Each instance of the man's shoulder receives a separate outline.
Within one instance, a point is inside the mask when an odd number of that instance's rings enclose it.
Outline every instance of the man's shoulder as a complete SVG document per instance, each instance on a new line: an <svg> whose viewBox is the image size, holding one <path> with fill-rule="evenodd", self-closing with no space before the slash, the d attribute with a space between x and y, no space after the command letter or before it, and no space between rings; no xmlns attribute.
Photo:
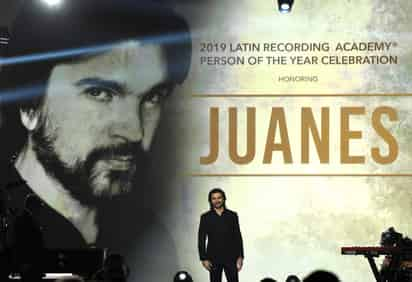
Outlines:
<svg viewBox="0 0 412 282"><path fill-rule="evenodd" d="M201 214L201 217L208 217L212 215L213 215L214 211L213 210L209 210ZM230 210L226 208L225 211L228 215L233 216L237 216L237 213L235 211L231 210Z"/></svg>
<svg viewBox="0 0 412 282"><path fill-rule="evenodd" d="M211 210L209 210L201 214L201 217L207 217L211 215L213 211Z"/></svg>
<svg viewBox="0 0 412 282"><path fill-rule="evenodd" d="M226 208L225 210L227 213L228 214L235 217L237 216L237 213L234 211Z"/></svg>

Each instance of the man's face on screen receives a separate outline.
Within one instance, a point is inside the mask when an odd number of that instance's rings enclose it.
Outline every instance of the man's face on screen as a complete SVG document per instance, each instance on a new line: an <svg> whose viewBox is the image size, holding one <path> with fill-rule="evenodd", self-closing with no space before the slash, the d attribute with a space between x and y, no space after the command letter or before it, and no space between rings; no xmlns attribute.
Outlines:
<svg viewBox="0 0 412 282"><path fill-rule="evenodd" d="M61 64L54 67L49 78L45 101L41 108L41 126L32 133L35 152L48 173L53 176L80 201L91 201L123 194L131 191L134 177L144 169L148 151L160 118L162 101L172 91L172 86L165 83L167 74L167 65L160 46L150 45L140 45L136 42L126 42L108 52L73 63Z"/></svg>

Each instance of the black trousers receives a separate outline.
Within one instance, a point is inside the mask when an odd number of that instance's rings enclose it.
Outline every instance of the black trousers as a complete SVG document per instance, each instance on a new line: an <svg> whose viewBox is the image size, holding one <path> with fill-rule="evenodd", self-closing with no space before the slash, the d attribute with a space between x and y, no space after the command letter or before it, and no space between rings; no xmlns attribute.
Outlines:
<svg viewBox="0 0 412 282"><path fill-rule="evenodd" d="M222 271L226 272L225 273L226 278L227 282L239 282L238 275L237 267L236 265L236 261L232 261L220 263L217 263L212 261L212 268L210 272L210 281L213 282L222 282Z"/></svg>

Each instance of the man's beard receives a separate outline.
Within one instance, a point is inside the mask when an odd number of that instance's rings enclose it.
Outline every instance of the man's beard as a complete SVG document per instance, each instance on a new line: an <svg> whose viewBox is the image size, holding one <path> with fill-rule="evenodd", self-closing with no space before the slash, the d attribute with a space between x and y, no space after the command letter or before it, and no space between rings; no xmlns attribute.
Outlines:
<svg viewBox="0 0 412 282"><path fill-rule="evenodd" d="M224 207L224 202L222 202L214 204L214 208L216 208L216 209Z"/></svg>
<svg viewBox="0 0 412 282"><path fill-rule="evenodd" d="M130 192L138 192L133 189L137 175L140 181L146 175L145 170L147 166L147 155L143 150L140 143L135 142L131 142L115 146L95 148L89 153L84 161L77 160L74 164L70 166L61 159L56 152L55 143L56 137L52 135L48 135L43 123L41 127L32 135L33 147L36 156L48 175L59 181L66 190L77 200L81 203L90 206L95 206L106 205L115 200L125 198L130 198ZM117 170L110 167L110 161L123 156L129 156L132 158L126 162L130 164L130 169Z"/></svg>

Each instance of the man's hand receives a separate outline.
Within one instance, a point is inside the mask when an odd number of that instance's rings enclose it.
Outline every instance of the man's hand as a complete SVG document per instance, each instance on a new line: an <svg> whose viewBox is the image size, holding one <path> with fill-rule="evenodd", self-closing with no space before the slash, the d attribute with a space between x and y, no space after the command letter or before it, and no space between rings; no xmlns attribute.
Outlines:
<svg viewBox="0 0 412 282"><path fill-rule="evenodd" d="M236 262L237 269L239 272L242 268L243 264L243 259L242 257L238 257L237 261Z"/></svg>
<svg viewBox="0 0 412 282"><path fill-rule="evenodd" d="M208 260L205 260L201 261L203 266L204 266L206 270L211 271L212 266L213 266L211 262Z"/></svg>

